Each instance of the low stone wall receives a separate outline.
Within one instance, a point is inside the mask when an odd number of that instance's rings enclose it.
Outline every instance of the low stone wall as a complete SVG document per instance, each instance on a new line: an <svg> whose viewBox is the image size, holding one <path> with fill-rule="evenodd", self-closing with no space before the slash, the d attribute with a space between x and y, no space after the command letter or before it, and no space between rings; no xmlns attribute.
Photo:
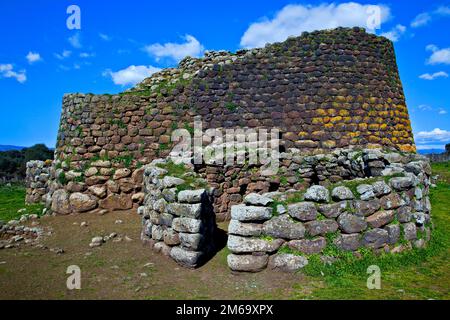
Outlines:
<svg viewBox="0 0 450 320"><path fill-rule="evenodd" d="M34 160L27 162L26 167L26 176L25 180L26 186L26 198L25 200L28 204L45 202L45 197L49 190L49 183L52 160L44 161Z"/></svg>
<svg viewBox="0 0 450 320"><path fill-rule="evenodd" d="M176 173L170 171L172 164L167 161L156 160L145 168L144 177L145 200L143 206L139 207L138 213L142 215L143 223L142 240L150 245L154 250L172 258L178 263L187 267L197 267L205 261L215 248L214 237L216 226L211 189L197 188L202 185L203 179L197 179L195 173L187 169L178 176L171 176Z"/></svg>
<svg viewBox="0 0 450 320"><path fill-rule="evenodd" d="M227 245L231 253L228 257L228 266L235 271L257 272L267 268L288 271L296 271L307 265L309 255L320 254L323 261L333 261L336 250L351 251L357 253L359 249L364 247L393 253L401 251L412 246L423 247L430 237L431 217L431 208L428 196L430 180L429 164L424 161L415 161L398 168L403 172L390 176L372 177L342 182L328 187L313 185L304 192L293 191L268 193L261 195L253 193L244 197L244 204L232 206L228 241Z"/></svg>

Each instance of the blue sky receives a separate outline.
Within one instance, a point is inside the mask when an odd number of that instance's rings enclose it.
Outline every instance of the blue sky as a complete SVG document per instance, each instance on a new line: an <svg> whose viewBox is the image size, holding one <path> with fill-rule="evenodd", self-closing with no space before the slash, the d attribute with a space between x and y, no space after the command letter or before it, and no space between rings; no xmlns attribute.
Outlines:
<svg viewBox="0 0 450 320"><path fill-rule="evenodd" d="M243 47L255 47L267 42L282 41L289 35L299 35L302 31L352 25L367 27L368 5L379 5L381 28L374 31L394 40L398 63L417 143L420 148L442 147L450 141L450 1L359 1L355 2L343 1L241 1L229 0L225 2L199 1L90 1L71 0L10 1L0 0L0 143L27 146L42 142L53 148L55 142L63 94L72 92L113 93L120 92L160 68L175 66L184 55L201 56L205 50L227 50L234 51ZM66 10L71 4L80 7L81 30L68 30L66 20L70 17Z"/></svg>

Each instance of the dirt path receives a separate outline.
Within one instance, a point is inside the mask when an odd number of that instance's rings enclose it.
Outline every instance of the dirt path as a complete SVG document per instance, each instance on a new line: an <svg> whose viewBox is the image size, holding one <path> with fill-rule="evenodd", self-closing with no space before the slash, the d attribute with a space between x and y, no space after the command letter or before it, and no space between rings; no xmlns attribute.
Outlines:
<svg viewBox="0 0 450 320"><path fill-rule="evenodd" d="M236 274L231 272L226 265L226 248L221 250L213 259L199 269L191 270L181 267L168 258L152 252L149 247L144 247L139 239L140 231L140 217L132 212L116 212L101 216L90 213L71 216L45 217L40 219L40 227L52 228L52 234L41 241L49 248L62 248L65 253L59 254L46 250L28 246L17 248L0 250L0 299L255 299L259 298L288 299L298 295L300 287L301 295L308 295L312 285L319 285L307 280L300 274L286 274L266 271L256 274ZM71 264L81 267L81 290L71 290L66 289L67 269ZM131 241L124 240L119 242L108 241L100 247L90 249L89 244L94 236L107 235L113 232L124 238L129 237ZM88 223L87 228L79 225L84 221ZM114 222L119 219L123 221L120 225Z"/></svg>

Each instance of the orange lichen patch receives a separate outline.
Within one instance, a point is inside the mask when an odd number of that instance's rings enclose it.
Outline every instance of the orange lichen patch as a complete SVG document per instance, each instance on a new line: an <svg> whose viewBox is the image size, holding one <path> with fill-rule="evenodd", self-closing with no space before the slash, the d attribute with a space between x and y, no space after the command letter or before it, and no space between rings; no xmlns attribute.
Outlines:
<svg viewBox="0 0 450 320"><path fill-rule="evenodd" d="M339 115L343 117L349 116L349 112L346 110L341 109L339 112Z"/></svg>
<svg viewBox="0 0 450 320"><path fill-rule="evenodd" d="M327 148L334 148L336 146L336 142L332 140L321 141L322 147Z"/></svg>
<svg viewBox="0 0 450 320"><path fill-rule="evenodd" d="M346 135L351 138L352 138L360 136L361 132L359 131L355 131L357 132L350 132Z"/></svg>
<svg viewBox="0 0 450 320"><path fill-rule="evenodd" d="M351 123L352 122L352 118L348 116L343 118L344 123Z"/></svg>
<svg viewBox="0 0 450 320"><path fill-rule="evenodd" d="M328 115L331 116L335 116L337 115L337 111L335 109L331 108L327 110Z"/></svg>
<svg viewBox="0 0 450 320"><path fill-rule="evenodd" d="M329 123L330 119L330 117L326 116L321 119L323 119L323 123Z"/></svg>
<svg viewBox="0 0 450 320"><path fill-rule="evenodd" d="M312 120L312 124L316 125L319 124L323 124L323 119L321 118L313 118Z"/></svg>
<svg viewBox="0 0 450 320"><path fill-rule="evenodd" d="M411 145L407 144L409 145L400 145L399 148L402 152L414 152L414 153L416 152L416 148L415 145Z"/></svg>
<svg viewBox="0 0 450 320"><path fill-rule="evenodd" d="M366 123L361 123L357 126L359 126L359 130L362 131L366 131L368 126Z"/></svg>
<svg viewBox="0 0 450 320"><path fill-rule="evenodd" d="M326 129L330 129L334 127L335 126L331 123L328 123L324 124L324 126Z"/></svg>
<svg viewBox="0 0 450 320"><path fill-rule="evenodd" d="M332 117L330 120L331 123L335 123L334 124L342 121L342 117L340 116L335 116L337 117Z"/></svg>
<svg viewBox="0 0 450 320"><path fill-rule="evenodd" d="M377 143L381 141L381 138L378 137L374 135L371 135L368 137L368 141L372 143Z"/></svg>
<svg viewBox="0 0 450 320"><path fill-rule="evenodd" d="M298 137L302 139L310 135L306 132L303 131L298 133Z"/></svg>

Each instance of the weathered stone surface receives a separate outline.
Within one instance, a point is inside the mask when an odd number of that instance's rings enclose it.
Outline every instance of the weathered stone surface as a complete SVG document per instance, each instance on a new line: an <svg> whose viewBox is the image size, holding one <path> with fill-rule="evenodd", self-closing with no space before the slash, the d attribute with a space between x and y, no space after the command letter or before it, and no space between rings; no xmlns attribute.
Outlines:
<svg viewBox="0 0 450 320"><path fill-rule="evenodd" d="M167 205L167 201L164 199L159 199L153 203L153 210L158 211L156 212L162 213L166 211Z"/></svg>
<svg viewBox="0 0 450 320"><path fill-rule="evenodd" d="M162 181L162 186L163 184L164 188L170 188L175 187L184 183L185 181L182 179L175 177L169 176L165 176Z"/></svg>
<svg viewBox="0 0 450 320"><path fill-rule="evenodd" d="M271 236L275 238L292 239L300 239L304 237L305 232L305 228L301 222L294 222L291 217L285 215L275 217L265 222L263 226L264 234Z"/></svg>
<svg viewBox="0 0 450 320"><path fill-rule="evenodd" d="M361 234L357 233L353 233L355 234L341 234L336 238L334 242L337 247L342 250L349 251L354 251L361 247Z"/></svg>
<svg viewBox="0 0 450 320"><path fill-rule="evenodd" d="M131 170L127 168L121 168L116 170L113 176L113 179L116 180L130 176L131 172Z"/></svg>
<svg viewBox="0 0 450 320"><path fill-rule="evenodd" d="M131 209L133 205L131 198L131 195L127 195L123 194L120 195L116 194L110 194L110 195L106 197L106 198L99 201L99 206L102 208L112 210L124 210Z"/></svg>
<svg viewBox="0 0 450 320"><path fill-rule="evenodd" d="M169 228L169 229L164 230L163 235L164 243L165 243L170 246L174 246L180 244L180 242L179 233L175 232L173 229Z"/></svg>
<svg viewBox="0 0 450 320"><path fill-rule="evenodd" d="M164 189L162 192L162 194L164 198L167 202L172 202L176 201L176 196L177 198L176 191L177 191L176 188L172 188L170 189Z"/></svg>
<svg viewBox="0 0 450 320"><path fill-rule="evenodd" d="M156 253L160 253L166 256L170 256L170 255L172 248L163 242L158 242L154 244L153 248Z"/></svg>
<svg viewBox="0 0 450 320"><path fill-rule="evenodd" d="M396 193L391 193L391 194L384 196L380 199L380 202L383 209L387 210L392 209L396 209L400 207L401 206L405 205L405 203L403 199Z"/></svg>
<svg viewBox="0 0 450 320"><path fill-rule="evenodd" d="M310 221L305 223L305 227L307 231L307 234L311 236L321 235L325 235L326 233L330 233L334 232L338 230L338 225L335 220L328 219L326 220L320 220Z"/></svg>
<svg viewBox="0 0 450 320"><path fill-rule="evenodd" d="M200 203L202 199L202 197L206 196L206 194L205 189L199 189L197 190L183 190L178 193L178 201L181 203Z"/></svg>
<svg viewBox="0 0 450 320"><path fill-rule="evenodd" d="M189 268L193 268L198 266L204 254L201 252L195 251L191 251L181 248L183 247L175 246L177 247L173 247L170 253L170 257L176 261L178 263L183 266L185 266Z"/></svg>
<svg viewBox="0 0 450 320"><path fill-rule="evenodd" d="M106 187L102 186L92 186L87 189L95 196L99 198L103 198L105 197L107 192Z"/></svg>
<svg viewBox="0 0 450 320"><path fill-rule="evenodd" d="M389 239L388 231L381 229L377 228L366 231L365 233L364 233L362 241L365 246L375 248L379 248L383 246L388 243Z"/></svg>
<svg viewBox="0 0 450 320"><path fill-rule="evenodd" d="M385 227L384 228L388 233L388 243L390 244L394 244L398 242L400 238L400 225L398 224L392 224Z"/></svg>
<svg viewBox="0 0 450 320"><path fill-rule="evenodd" d="M97 203L96 199L88 195L81 193L72 193L69 198L70 205L72 210L75 212L85 212L96 208L97 204Z"/></svg>
<svg viewBox="0 0 450 320"><path fill-rule="evenodd" d="M413 187L414 187L414 181L412 177L393 177L395 178L391 178L389 182L392 187L396 190L401 191L407 190Z"/></svg>
<svg viewBox="0 0 450 320"><path fill-rule="evenodd" d="M380 209L381 208L381 204L379 199L375 199L371 200L365 200L367 201L361 200L356 200L352 202L352 206L354 210L354 214L360 216L368 216L374 213Z"/></svg>
<svg viewBox="0 0 450 320"><path fill-rule="evenodd" d="M196 251L200 251L202 244L203 239L204 239L203 235L202 235L198 233L194 234L186 233L179 233L179 238L182 246L185 248Z"/></svg>
<svg viewBox="0 0 450 320"><path fill-rule="evenodd" d="M285 242L282 239L268 240L257 238L250 238L231 235L228 237L227 247L234 253L240 253L263 252L267 252L269 253L278 250L280 246Z"/></svg>
<svg viewBox="0 0 450 320"><path fill-rule="evenodd" d="M309 239L293 240L289 241L287 245L292 249L295 250L299 251L306 254L310 254L319 253L324 249L326 245L326 240L322 237L318 237L320 238L313 239Z"/></svg>
<svg viewBox="0 0 450 320"><path fill-rule="evenodd" d="M261 271L266 268L269 258L267 254L259 255L243 255L229 254L227 257L227 262L230 269L234 271L249 272L257 272Z"/></svg>
<svg viewBox="0 0 450 320"><path fill-rule="evenodd" d="M408 222L410 223L405 223L401 226L403 226L404 238L407 240L415 240L417 237L417 230L416 225L412 222Z"/></svg>
<svg viewBox="0 0 450 320"><path fill-rule="evenodd" d="M260 236L262 233L263 228L263 224L255 223L247 223L241 222L237 220L232 219L229 224L228 229L228 233L231 234L245 236Z"/></svg>
<svg viewBox="0 0 450 320"><path fill-rule="evenodd" d="M231 206L231 218L236 220L243 221L254 221L267 220L272 217L272 208L261 207L253 206L237 205Z"/></svg>
<svg viewBox="0 0 450 320"><path fill-rule="evenodd" d="M306 257L292 254L279 253L272 255L269 259L268 268L275 270L279 270L285 272L295 272L304 267L308 264L308 260Z"/></svg>
<svg viewBox="0 0 450 320"><path fill-rule="evenodd" d="M201 229L201 221L199 220L194 219L185 217L181 217L179 218L174 218L172 222L172 228L176 231L180 232L195 233L199 233Z"/></svg>
<svg viewBox="0 0 450 320"><path fill-rule="evenodd" d="M361 184L357 186L357 191L360 195L361 200L366 200L373 199L375 196L374 190L372 186L367 184Z"/></svg>
<svg viewBox="0 0 450 320"><path fill-rule="evenodd" d="M352 192L348 187L342 186L337 186L339 187L335 187L332 191L332 198L337 201L345 200L349 200L354 199L354 196Z"/></svg>
<svg viewBox="0 0 450 320"><path fill-rule="evenodd" d="M180 203L170 203L167 205L167 209L170 214L177 216L192 218L196 219L200 217L202 205L199 203L194 204Z"/></svg>
<svg viewBox="0 0 450 320"><path fill-rule="evenodd" d="M329 192L325 187L318 185L314 185L307 189L303 199L317 202L329 202Z"/></svg>
<svg viewBox="0 0 450 320"><path fill-rule="evenodd" d="M408 206L403 206L397 209L397 217L399 222L402 223L410 222L412 218L412 212L410 207Z"/></svg>
<svg viewBox="0 0 450 320"><path fill-rule="evenodd" d="M378 181L372 184L373 190L376 196L379 197L390 193L391 192L391 188L383 181Z"/></svg>
<svg viewBox="0 0 450 320"><path fill-rule="evenodd" d="M159 241L163 240L164 236L164 231L165 229L161 226L157 225L153 225L152 228L152 238L155 240Z"/></svg>
<svg viewBox="0 0 450 320"><path fill-rule="evenodd" d="M362 231L366 229L367 228L367 224L365 220L361 217L354 215L346 213L344 213L339 216L337 221L340 229L344 232L347 233L357 233Z"/></svg>
<svg viewBox="0 0 450 320"><path fill-rule="evenodd" d="M272 199L262 195L260 195L256 193L250 193L244 197L244 203L249 204L247 205L265 206L274 201Z"/></svg>
<svg viewBox="0 0 450 320"><path fill-rule="evenodd" d="M378 228L383 226L389 223L393 220L395 216L395 212L393 210L390 210L386 211L379 211L370 216L367 217L366 220L370 227L374 228Z"/></svg>
<svg viewBox="0 0 450 320"><path fill-rule="evenodd" d="M69 196L65 190L61 189L55 191L52 196L52 202L51 207L52 211L57 213L60 214L69 214L71 211L69 200Z"/></svg>
<svg viewBox="0 0 450 320"><path fill-rule="evenodd" d="M111 166L111 162L107 160L98 160L91 163L92 168L93 167L95 167L110 168Z"/></svg>
<svg viewBox="0 0 450 320"><path fill-rule="evenodd" d="M316 206L311 202L299 202L301 203L289 204L287 209L290 216L297 219L301 221L308 221L316 219L318 213L317 212Z"/></svg>
<svg viewBox="0 0 450 320"><path fill-rule="evenodd" d="M319 205L318 210L323 215L328 218L337 218L341 213L345 212L348 206L348 202L346 201L341 201L341 202L330 204L325 204Z"/></svg>

